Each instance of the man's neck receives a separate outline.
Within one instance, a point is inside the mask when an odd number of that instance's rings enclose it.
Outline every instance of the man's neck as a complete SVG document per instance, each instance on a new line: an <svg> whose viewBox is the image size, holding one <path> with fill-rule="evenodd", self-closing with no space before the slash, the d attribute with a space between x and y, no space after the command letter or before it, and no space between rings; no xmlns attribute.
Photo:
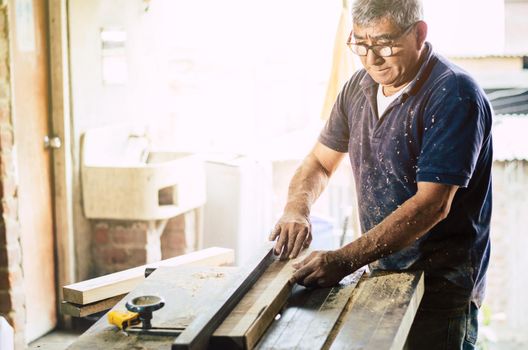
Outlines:
<svg viewBox="0 0 528 350"><path fill-rule="evenodd" d="M410 81L407 82L397 87L381 85L383 95L387 97L391 96L395 94L406 87L410 82Z"/></svg>

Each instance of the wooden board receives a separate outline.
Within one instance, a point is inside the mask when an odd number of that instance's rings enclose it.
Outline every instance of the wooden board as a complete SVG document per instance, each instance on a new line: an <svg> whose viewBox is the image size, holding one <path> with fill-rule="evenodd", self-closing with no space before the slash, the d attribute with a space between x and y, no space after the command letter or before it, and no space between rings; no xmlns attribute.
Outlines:
<svg viewBox="0 0 528 350"><path fill-rule="evenodd" d="M234 251L230 249L213 247L154 263L145 265L81 282L62 287L63 291L64 301L76 304L83 305L114 297L118 295L125 294L129 292L141 283L144 279L144 272L146 267L177 266L215 266L228 265L234 263Z"/></svg>
<svg viewBox="0 0 528 350"><path fill-rule="evenodd" d="M406 273L384 273L374 274L361 285L346 318L339 331L336 338L332 344L331 349L360 349L364 350L375 349L402 349L404 345L415 315L424 292L424 281L423 272L410 272Z"/></svg>
<svg viewBox="0 0 528 350"><path fill-rule="evenodd" d="M65 315L69 315L75 317L85 317L97 313L108 310L117 304L126 294L121 295L106 299L93 303L82 305L75 304L63 301L61 305L61 313Z"/></svg>
<svg viewBox="0 0 528 350"><path fill-rule="evenodd" d="M252 349L284 305L291 292L293 286L289 281L294 271L293 264L303 259L310 252L305 249L297 259L285 261L274 261L255 284L242 299L229 315L213 334L211 341L211 348L248 349Z"/></svg>
<svg viewBox="0 0 528 350"><path fill-rule="evenodd" d="M203 267L195 266L181 267L161 267L156 270L137 287L111 309L126 311L125 302L139 295L158 295L165 299L165 306L154 313L152 323L153 327L187 327L199 314L207 312L210 304L209 300L213 291L224 290L233 277L237 268L233 267ZM170 349L176 336L145 335L131 333L127 335L119 330L114 326L109 324L105 315L73 343L68 349L154 349Z"/></svg>
<svg viewBox="0 0 528 350"><path fill-rule="evenodd" d="M242 298L261 276L274 260L273 247L271 241L256 252L253 259L243 267L237 270L236 274L226 286L225 290L212 295L207 301L207 311L200 313L176 339L172 346L172 350L191 349L207 349L211 336Z"/></svg>
<svg viewBox="0 0 528 350"><path fill-rule="evenodd" d="M263 338L257 345L256 349L321 349L328 340L328 338L339 319L355 288L364 271L363 269L342 280L338 286L331 288L309 289L297 285L279 319L273 322Z"/></svg>

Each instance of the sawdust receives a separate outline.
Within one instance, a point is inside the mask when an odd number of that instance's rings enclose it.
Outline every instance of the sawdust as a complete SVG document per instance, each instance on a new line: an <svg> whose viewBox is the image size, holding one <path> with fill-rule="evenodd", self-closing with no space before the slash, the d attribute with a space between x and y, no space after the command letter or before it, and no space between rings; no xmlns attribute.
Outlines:
<svg viewBox="0 0 528 350"><path fill-rule="evenodd" d="M347 301L349 299L352 288L347 286L345 287L334 287L328 295L321 308L321 310L325 310L330 309L342 307Z"/></svg>
<svg viewBox="0 0 528 350"><path fill-rule="evenodd" d="M199 273L194 273L192 276L199 279L221 278L222 278L226 275L224 273L220 272L209 272L211 273L203 272L197 272Z"/></svg>
<svg viewBox="0 0 528 350"><path fill-rule="evenodd" d="M207 280L216 279L221 279L225 277L225 273L221 272L216 272L198 272L191 274L192 278L189 280L176 281L174 286L178 289L182 289L188 292L191 297L196 296L198 292L202 289L204 284Z"/></svg>
<svg viewBox="0 0 528 350"><path fill-rule="evenodd" d="M414 279L413 275L405 273L390 273L388 274L374 277L375 279L369 290L369 294L360 296L369 298L367 302L370 312L376 313L382 312L391 304L402 302L402 297L407 294L412 292L412 286L410 282Z"/></svg>

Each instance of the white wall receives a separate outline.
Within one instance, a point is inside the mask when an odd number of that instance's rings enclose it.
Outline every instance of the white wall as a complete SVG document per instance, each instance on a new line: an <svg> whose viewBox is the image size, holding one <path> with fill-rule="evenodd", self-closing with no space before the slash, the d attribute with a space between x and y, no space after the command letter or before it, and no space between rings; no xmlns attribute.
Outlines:
<svg viewBox="0 0 528 350"><path fill-rule="evenodd" d="M231 151L241 153L253 153L274 143L274 138L288 131L304 127L311 121L318 122L325 91L334 37L341 8L341 0L330 5L325 1L302 1L188 0L152 0L147 12L144 0L69 0L74 141L74 216L79 279L89 275L91 230L82 213L79 170L80 135L88 129L108 124L131 122L151 124L154 146L199 151ZM104 85L102 78L102 54L100 32L102 28L124 30L126 34L125 55L128 79L123 85Z"/></svg>
<svg viewBox="0 0 528 350"><path fill-rule="evenodd" d="M200 149L249 150L276 133L303 127L307 119L318 120L326 86L333 42L342 1L336 1L333 5L320 1L258 1L228 0L224 1L152 0L148 12L143 12L144 2L140 0L87 1L72 0L70 6L72 29L72 58L74 113L77 130L83 130L94 125L130 120L149 121L154 124L153 129L163 129L156 142L162 145ZM127 86L103 86L101 82L101 45L98 36L101 27L126 29L127 35L127 58L130 75Z"/></svg>

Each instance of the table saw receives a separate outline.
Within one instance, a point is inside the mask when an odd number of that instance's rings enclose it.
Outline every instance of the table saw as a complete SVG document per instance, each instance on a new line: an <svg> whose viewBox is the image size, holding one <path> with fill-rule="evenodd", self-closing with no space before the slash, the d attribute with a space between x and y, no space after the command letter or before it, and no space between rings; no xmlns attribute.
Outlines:
<svg viewBox="0 0 528 350"><path fill-rule="evenodd" d="M292 261L280 261L274 258L271 249L265 248L251 263L242 267L162 267L149 271L149 276L137 287L112 308L110 312L126 310L126 303L140 296L152 295L164 300L165 305L153 313L152 324L156 329L169 329L169 335L146 331L130 332L124 331L109 323L107 317L101 318L72 344L68 349L206 349L402 349L424 291L423 272L382 272L367 274L363 268L342 280L339 285L331 288L308 289L298 285L292 286L288 281L293 272Z"/></svg>

